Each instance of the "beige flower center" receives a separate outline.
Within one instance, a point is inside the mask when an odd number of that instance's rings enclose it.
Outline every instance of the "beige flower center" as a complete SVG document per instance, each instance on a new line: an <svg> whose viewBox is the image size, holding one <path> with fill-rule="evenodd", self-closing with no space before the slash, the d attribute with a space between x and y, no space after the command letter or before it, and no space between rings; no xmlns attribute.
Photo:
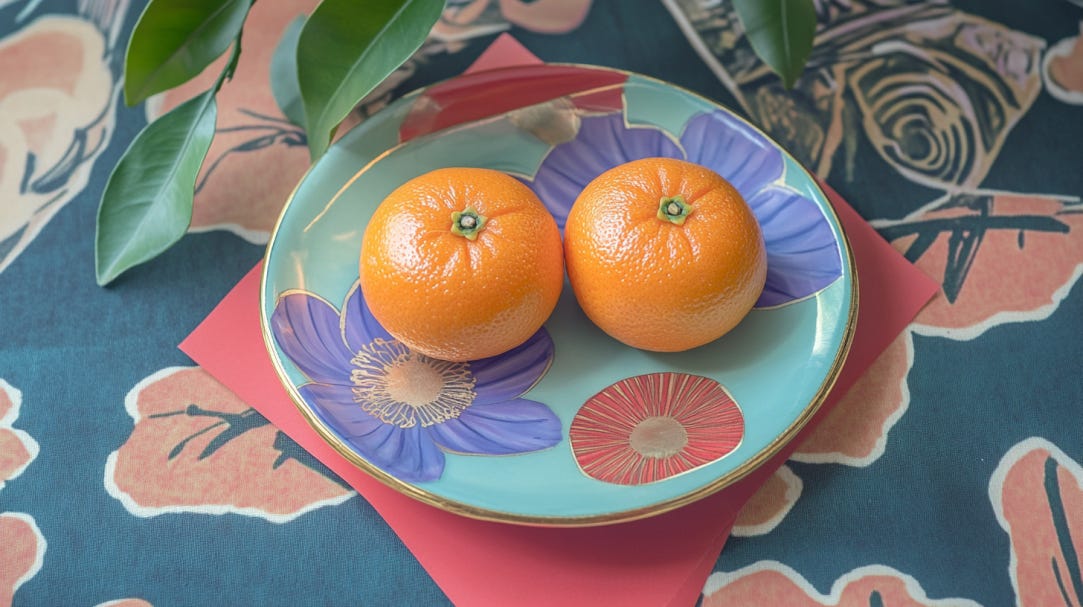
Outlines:
<svg viewBox="0 0 1083 607"><path fill-rule="evenodd" d="M474 389L476 381L466 363L457 363L439 360L414 352L399 342L378 339L363 347L350 362L355 366L351 373L354 399L365 411L384 422L404 429L420 424L424 428L459 417L473 401L476 395Z"/></svg>
<svg viewBox="0 0 1083 607"><path fill-rule="evenodd" d="M407 358L396 364L387 368L385 373L386 391L390 399L416 407L422 407L437 401L443 391L445 383L445 377L431 365L415 356Z"/></svg>
<svg viewBox="0 0 1083 607"><path fill-rule="evenodd" d="M688 435L682 424L671 417L661 416L652 416L644 419L637 424L631 433L629 440L631 448L645 457L664 459L679 453L688 443Z"/></svg>

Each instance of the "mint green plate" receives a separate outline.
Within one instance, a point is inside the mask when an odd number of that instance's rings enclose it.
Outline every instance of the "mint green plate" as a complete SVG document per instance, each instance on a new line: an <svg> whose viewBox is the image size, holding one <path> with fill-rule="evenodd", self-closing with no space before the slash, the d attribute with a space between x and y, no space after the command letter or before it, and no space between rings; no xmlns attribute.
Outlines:
<svg viewBox="0 0 1083 607"><path fill-rule="evenodd" d="M850 250L836 215L815 180L795 160L761 132L713 102L654 79L603 68L580 66L532 66L496 70L462 77L407 95L347 133L304 177L284 209L268 246L261 288L261 321L267 348L281 381L311 426L346 459L400 492L442 509L481 519L546 526L584 526L634 520L675 509L730 485L775 455L807 422L826 397L846 357L856 320L856 284ZM631 349L608 337L584 316L567 284L552 318L528 343L506 355L468 363L443 363L412 352L388 336L369 314L357 287L360 244L367 220L385 196L408 179L440 167L485 167L508 172L533 187L561 225L576 194L593 176L614 165L645 156L677 156L712 168L735 184L759 218L768 250L769 282L756 308L730 334L686 353L660 354ZM440 393L426 401L402 385L420 370L443 381Z"/></svg>

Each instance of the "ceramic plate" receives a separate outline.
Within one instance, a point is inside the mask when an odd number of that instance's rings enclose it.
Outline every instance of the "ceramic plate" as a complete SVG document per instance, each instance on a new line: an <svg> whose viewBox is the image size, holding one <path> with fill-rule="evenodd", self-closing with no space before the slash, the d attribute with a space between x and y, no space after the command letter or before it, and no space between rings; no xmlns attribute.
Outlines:
<svg viewBox="0 0 1083 607"><path fill-rule="evenodd" d="M819 407L843 363L855 324L856 286L850 252L839 222L815 180L777 144L729 111L691 93L647 77L596 67L553 65L510 68L460 77L403 97L346 134L303 178L284 210L268 246L261 289L261 319L269 354L291 397L314 429L348 460L395 489L439 508L488 520L554 526L592 525L630 520L665 512L710 494L738 480L783 447ZM713 343L683 353L659 354L630 349L605 335L584 316L567 284L553 317L527 343L504 355L467 363L446 363L414 353L388 335L370 315L358 288L358 257L365 224L380 201L397 186L417 175L446 166L488 167L512 174L534 188L561 226L578 191L597 174L617 164L647 156L679 157L708 166L733 182L761 221L768 253L768 284L756 307L736 329Z"/></svg>

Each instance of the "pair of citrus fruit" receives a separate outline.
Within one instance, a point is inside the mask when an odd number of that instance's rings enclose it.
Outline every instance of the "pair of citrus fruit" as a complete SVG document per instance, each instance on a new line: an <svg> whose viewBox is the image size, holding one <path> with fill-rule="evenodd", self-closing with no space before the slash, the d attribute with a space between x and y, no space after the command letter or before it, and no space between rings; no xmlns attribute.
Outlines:
<svg viewBox="0 0 1083 607"><path fill-rule="evenodd" d="M379 206L365 231L360 258L360 285L371 312L390 334L418 352L443 360L466 361L501 354L525 342L550 317L562 290L565 267L577 300L588 317L610 336L632 347L661 352L683 351L713 341L732 329L749 312L763 290L766 274L766 253L759 225L745 201L729 182L704 166L669 158L649 158L623 164L600 175L581 192L568 214L563 241L554 219L530 188L502 172L472 168L443 168L412 179L391 193Z"/></svg>

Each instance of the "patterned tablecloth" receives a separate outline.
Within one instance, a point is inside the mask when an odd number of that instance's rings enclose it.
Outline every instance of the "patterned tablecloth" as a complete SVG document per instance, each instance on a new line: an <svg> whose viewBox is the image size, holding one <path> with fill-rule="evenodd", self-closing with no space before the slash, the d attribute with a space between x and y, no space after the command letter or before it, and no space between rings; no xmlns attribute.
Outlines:
<svg viewBox="0 0 1083 607"><path fill-rule="evenodd" d="M462 72L500 32L509 31L543 61L608 65L665 79L736 108L772 135L842 194L898 251L942 284L942 291L891 345L745 509L703 589L702 605L1080 605L1083 600L1083 374L1083 294L1076 286L1083 269L1083 8L1064 0L992 1L816 0L820 29L807 72L789 92L755 59L727 0L632 2L577 0L450 0L427 44L356 111L355 123L409 90ZM143 3L124 0L0 0L0 604L33 605L438 605L450 602L370 505L336 476L175 348L261 256L281 204L309 165L304 133L283 119L267 86L270 56L285 25L316 2L256 2L237 76L219 95L218 135L200 175L190 234L166 254L103 289L94 285L94 219L104 183L120 155L143 125L206 86L212 74L132 109L122 105L119 89L124 46Z"/></svg>

